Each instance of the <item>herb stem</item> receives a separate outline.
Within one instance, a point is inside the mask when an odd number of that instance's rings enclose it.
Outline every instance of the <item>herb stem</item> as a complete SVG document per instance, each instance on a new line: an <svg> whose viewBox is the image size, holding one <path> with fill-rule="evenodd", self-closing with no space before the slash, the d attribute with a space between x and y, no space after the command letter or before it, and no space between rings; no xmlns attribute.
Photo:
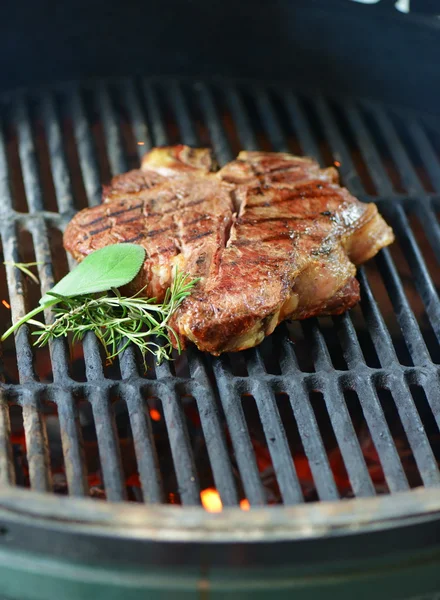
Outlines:
<svg viewBox="0 0 440 600"><path fill-rule="evenodd" d="M23 324L27 322L35 316L44 310L61 301L58 298L39 306L25 315L14 324L1 336L0 341L4 341L15 331Z"/></svg>

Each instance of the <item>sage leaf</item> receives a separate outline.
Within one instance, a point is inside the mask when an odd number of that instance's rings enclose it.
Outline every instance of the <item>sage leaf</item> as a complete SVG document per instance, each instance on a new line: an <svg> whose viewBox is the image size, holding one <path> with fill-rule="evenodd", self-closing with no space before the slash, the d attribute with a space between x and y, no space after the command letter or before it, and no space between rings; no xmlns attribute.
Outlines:
<svg viewBox="0 0 440 600"><path fill-rule="evenodd" d="M74 297L107 291L113 288L118 288L131 282L140 270L145 258L145 249L139 245L127 243L121 243L104 247L90 254L69 273L54 286L40 301L40 305L45 305L54 301L54 295L66 297Z"/></svg>

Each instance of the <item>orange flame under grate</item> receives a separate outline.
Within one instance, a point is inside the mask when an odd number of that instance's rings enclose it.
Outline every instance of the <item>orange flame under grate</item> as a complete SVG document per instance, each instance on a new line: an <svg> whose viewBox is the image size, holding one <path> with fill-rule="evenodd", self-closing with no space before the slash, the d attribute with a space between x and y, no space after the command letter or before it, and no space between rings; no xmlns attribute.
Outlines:
<svg viewBox="0 0 440 600"><path fill-rule="evenodd" d="M201 491L201 499L203 507L209 512L221 512L223 507L219 492L214 488L207 488Z"/></svg>
<svg viewBox="0 0 440 600"><path fill-rule="evenodd" d="M152 420L158 422L161 420L161 416L160 412L156 409L152 408L149 412L150 412L150 416Z"/></svg>

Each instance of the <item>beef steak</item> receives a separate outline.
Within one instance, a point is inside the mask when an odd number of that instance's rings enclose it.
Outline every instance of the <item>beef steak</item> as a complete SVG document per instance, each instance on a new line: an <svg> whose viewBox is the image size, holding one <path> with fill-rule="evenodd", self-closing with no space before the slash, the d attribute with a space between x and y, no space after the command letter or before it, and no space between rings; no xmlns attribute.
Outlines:
<svg viewBox="0 0 440 600"><path fill-rule="evenodd" d="M144 246L147 256L143 269L132 285L133 290L146 286L146 294L161 299L171 281L174 266L194 277L200 277L200 281L173 317L173 325L184 345L189 339L202 350L217 354L251 347L259 343L284 319L301 319L315 315L339 314L354 305L360 298L355 266L369 259L394 239L393 233L379 214L375 205L361 203L338 184L338 174L334 168L322 169L314 160L281 153L241 152L236 160L216 172L209 150L176 146L154 149L143 158L141 169L115 177L109 186L104 188L104 204L79 212L67 227L64 238L64 246L78 261L94 250L116 242L134 242Z"/></svg>

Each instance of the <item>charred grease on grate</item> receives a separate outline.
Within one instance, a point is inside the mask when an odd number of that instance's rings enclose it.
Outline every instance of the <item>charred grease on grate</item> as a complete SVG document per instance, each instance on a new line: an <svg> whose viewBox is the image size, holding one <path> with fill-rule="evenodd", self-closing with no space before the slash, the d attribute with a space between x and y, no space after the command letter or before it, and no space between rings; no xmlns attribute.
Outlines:
<svg viewBox="0 0 440 600"><path fill-rule="evenodd" d="M42 261L38 268L41 289L12 267L0 267L1 316L4 324L37 303L42 292L65 274L69 265L60 241L63 228L77 209L100 202L100 187L114 174L136 167L143 153L153 146L171 143L212 146L220 165L234 157L240 149L286 151L313 156L324 165L337 165L344 184L363 199L375 201L397 235L397 242L359 272L363 302L347 315L301 323L284 324L257 349L213 358L191 349L173 363L143 371L136 352L129 348L118 364L106 365L94 337L73 348L58 340L48 351L33 350L27 329L2 347L0 406L0 482L44 491L122 501L195 505L202 503L210 511L209 495L222 507L307 502L393 493L413 486L439 486L440 420L436 406L439 397L440 317L438 266L440 259L439 201L440 143L437 120L361 101L338 101L300 94L285 88L129 80L117 83L62 87L5 101L0 141L1 261Z"/></svg>

